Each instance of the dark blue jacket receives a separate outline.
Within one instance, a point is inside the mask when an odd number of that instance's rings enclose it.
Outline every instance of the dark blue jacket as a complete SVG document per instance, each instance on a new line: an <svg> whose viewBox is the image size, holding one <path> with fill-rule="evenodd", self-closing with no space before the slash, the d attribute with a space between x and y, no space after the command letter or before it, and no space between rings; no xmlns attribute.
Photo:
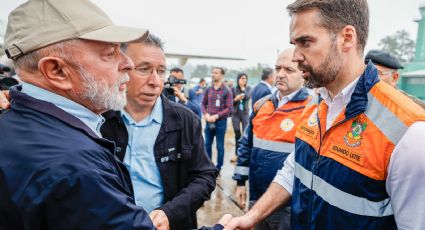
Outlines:
<svg viewBox="0 0 425 230"><path fill-rule="evenodd" d="M271 91L265 83L261 82L260 82L253 88L252 93L252 106L260 99L267 95L271 94Z"/></svg>
<svg viewBox="0 0 425 230"><path fill-rule="evenodd" d="M12 101L11 110L0 116L0 229L38 229L42 230L55 229L154 229L147 213L141 208L135 205L130 178L125 166L114 156L115 145L111 142L97 137L95 133L77 118L67 113L50 103L30 97L12 88L10 92Z"/></svg>

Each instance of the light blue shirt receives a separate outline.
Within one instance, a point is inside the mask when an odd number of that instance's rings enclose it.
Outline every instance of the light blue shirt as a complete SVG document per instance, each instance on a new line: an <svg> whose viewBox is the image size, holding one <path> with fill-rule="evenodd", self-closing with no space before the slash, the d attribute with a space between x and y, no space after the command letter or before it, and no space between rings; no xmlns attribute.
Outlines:
<svg viewBox="0 0 425 230"><path fill-rule="evenodd" d="M102 116L91 111L85 107L69 99L62 96L41 88L26 82L21 82L22 88L21 92L36 99L45 101L53 104L68 113L74 116L79 119L98 135L100 138L101 136L100 132L100 128L105 120Z"/></svg>
<svg viewBox="0 0 425 230"><path fill-rule="evenodd" d="M124 163L129 170L134 191L135 200L136 204L144 208L149 213L163 204L164 196L163 188L160 173L155 161L154 152L154 145L160 129L163 119L163 114L162 101L159 96L150 115L145 118L137 124L130 115L123 110L122 115L125 124L128 131L128 143L124 159Z"/></svg>

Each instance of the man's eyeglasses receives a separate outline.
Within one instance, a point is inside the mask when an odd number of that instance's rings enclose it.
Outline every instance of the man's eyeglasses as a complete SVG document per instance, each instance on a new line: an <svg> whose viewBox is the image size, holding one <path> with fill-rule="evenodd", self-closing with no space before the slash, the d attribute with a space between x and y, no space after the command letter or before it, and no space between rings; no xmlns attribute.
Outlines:
<svg viewBox="0 0 425 230"><path fill-rule="evenodd" d="M166 74L167 69L162 67L155 68L151 66L142 66L134 68L134 71L136 71L140 77L148 77L154 73L154 70L161 79L164 79Z"/></svg>
<svg viewBox="0 0 425 230"><path fill-rule="evenodd" d="M388 70L386 71L378 70L378 75L385 76L393 74L395 71Z"/></svg>

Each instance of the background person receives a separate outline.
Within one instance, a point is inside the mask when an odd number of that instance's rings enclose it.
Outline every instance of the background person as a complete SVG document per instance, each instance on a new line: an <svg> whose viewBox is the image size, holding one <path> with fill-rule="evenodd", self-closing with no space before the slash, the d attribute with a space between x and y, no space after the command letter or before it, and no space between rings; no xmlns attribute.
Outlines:
<svg viewBox="0 0 425 230"><path fill-rule="evenodd" d="M216 137L217 157L217 161L216 168L220 171L223 165L224 153L225 153L224 146L224 142L227 125L227 119L230 115L232 111L233 101L232 92L223 82L225 72L223 68L219 67L214 67L212 70L212 78L213 82L211 86L207 88L202 102L202 111L206 121L205 134L205 146L209 157L212 158L212 144L215 136Z"/></svg>
<svg viewBox="0 0 425 230"><path fill-rule="evenodd" d="M167 96L168 99L175 102L179 103L185 106L201 118L202 114L201 111L200 106L194 103L189 100L189 91L187 87L185 87L185 84L177 83L175 83L172 87L173 91L174 89L173 94ZM186 81L185 79L183 70L180 68L176 67L170 70L170 76L172 76L179 80Z"/></svg>
<svg viewBox="0 0 425 230"><path fill-rule="evenodd" d="M254 111L251 116L250 123L245 131L240 143L238 150L238 159L233 178L237 183L236 196L238 204L245 209L246 193L245 181L249 178L249 194L250 208L256 202L267 189L275 176L277 171L282 168L283 163L289 154L294 150L295 134L297 128L300 122L301 113L311 98L306 88L303 88L304 81L302 77L302 72L297 68L297 63L292 61L294 48L284 50L278 57L275 66L276 85L277 91L259 100L254 106ZM285 205L274 212L262 221L255 225L255 229L263 230L274 229L290 229L290 205Z"/></svg>
<svg viewBox="0 0 425 230"><path fill-rule="evenodd" d="M204 78L201 78L198 84L191 89L189 91L189 100L197 105L201 108L202 101L206 87L206 82Z"/></svg>
<svg viewBox="0 0 425 230"><path fill-rule="evenodd" d="M236 162L237 156L237 150L239 146L239 139L241 138L241 134L248 124L250 107L249 105L251 97L251 87L247 84L248 80L247 74L243 73L238 73L236 81L237 83L236 87L232 88L233 100L232 120L232 124L235 135L235 156L231 160L231 162Z"/></svg>
<svg viewBox="0 0 425 230"><path fill-rule="evenodd" d="M378 70L379 79L391 85L392 87L397 88L397 83L399 76L398 70L403 68L398 59L393 55L387 52L378 50L370 50L365 57L365 63L372 61L375 65ZM425 110L425 102L414 96L409 94L402 90L398 89L401 92L423 108Z"/></svg>
<svg viewBox="0 0 425 230"><path fill-rule="evenodd" d="M252 106L260 99L267 95L271 94L275 79L274 73L272 68L265 68L262 70L261 81L253 88L252 93Z"/></svg>

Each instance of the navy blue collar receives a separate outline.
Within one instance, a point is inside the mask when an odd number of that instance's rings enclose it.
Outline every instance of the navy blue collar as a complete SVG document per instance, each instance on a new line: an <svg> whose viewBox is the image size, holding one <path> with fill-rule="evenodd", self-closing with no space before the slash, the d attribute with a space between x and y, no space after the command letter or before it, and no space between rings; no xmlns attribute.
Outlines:
<svg viewBox="0 0 425 230"><path fill-rule="evenodd" d="M345 114L346 119L350 119L366 111L368 102L367 94L375 84L379 82L379 79L377 69L370 60L365 69L364 73L360 76L359 80L351 97L350 101L347 105L346 109Z"/></svg>
<svg viewBox="0 0 425 230"><path fill-rule="evenodd" d="M292 99L287 102L297 102L306 100L309 96L308 89L304 87L303 87L296 93ZM271 100L275 108L277 108L279 103L277 98L276 96L278 92L279 91L275 91L272 95L271 98Z"/></svg>
<svg viewBox="0 0 425 230"><path fill-rule="evenodd" d="M75 128L81 130L91 137L95 139L99 139L96 133L92 130L85 124L81 120L59 108L53 104L49 102L43 101L29 96L19 91L22 89L20 85L10 88L11 106L13 111L15 105L18 109L20 105L42 113L50 115Z"/></svg>

